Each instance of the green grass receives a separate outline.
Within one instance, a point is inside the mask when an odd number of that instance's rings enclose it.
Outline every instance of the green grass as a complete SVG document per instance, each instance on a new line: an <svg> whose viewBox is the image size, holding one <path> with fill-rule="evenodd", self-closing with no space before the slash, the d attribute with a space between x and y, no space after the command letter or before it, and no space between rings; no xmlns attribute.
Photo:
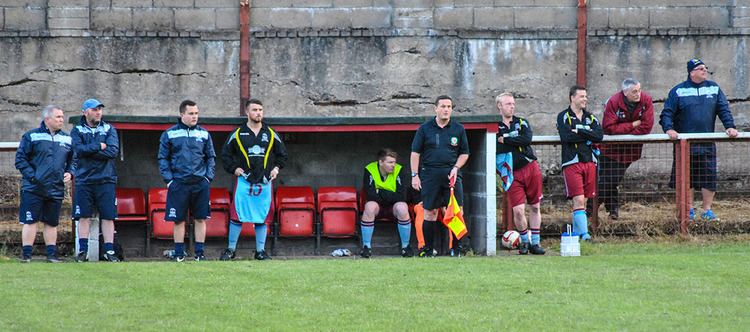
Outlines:
<svg viewBox="0 0 750 332"><path fill-rule="evenodd" d="M184 263L150 262L67 264L19 264L11 260L0 260L0 330L72 330L76 329L119 330L276 330L394 331L399 330L526 330L737 330L750 325L750 242L710 243L616 243L585 245L583 257L521 256L418 259L385 258L368 260L356 259L330 259Z"/></svg>

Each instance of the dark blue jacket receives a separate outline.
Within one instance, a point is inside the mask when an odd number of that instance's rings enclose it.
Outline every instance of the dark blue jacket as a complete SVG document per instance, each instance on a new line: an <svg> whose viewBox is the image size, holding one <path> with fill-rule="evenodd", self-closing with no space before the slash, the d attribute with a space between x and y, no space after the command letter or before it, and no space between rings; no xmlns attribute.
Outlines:
<svg viewBox="0 0 750 332"><path fill-rule="evenodd" d="M680 133L707 133L714 132L715 122L717 114L725 128L736 128L733 119L726 96L715 82L707 80L698 85L688 79L671 89L664 104L664 108L660 116L660 124L665 132L672 129ZM691 152L696 153L715 153L715 147L713 143L699 144L691 144Z"/></svg>
<svg viewBox="0 0 750 332"><path fill-rule="evenodd" d="M80 123L72 129L71 134L74 153L75 179L75 184L86 184L117 183L117 178L115 164L115 160L119 153L119 142L118 135L114 127L102 120L97 127L89 127L84 116L82 116ZM100 143L104 143L108 146L102 151Z"/></svg>
<svg viewBox="0 0 750 332"><path fill-rule="evenodd" d="M43 122L39 128L30 130L23 135L16 153L15 167L19 170L23 177L22 191L33 193L40 196L60 200L64 198L64 173L68 172L72 173L73 167L73 154L71 146L72 142L71 137L62 130L53 135Z"/></svg>
<svg viewBox="0 0 750 332"><path fill-rule="evenodd" d="M189 127L179 120L177 124L164 131L160 138L160 146L158 154L159 168L162 177L166 184L175 179L186 182L194 182L203 179L212 181L215 175L215 159L216 155L210 133L198 125Z"/></svg>

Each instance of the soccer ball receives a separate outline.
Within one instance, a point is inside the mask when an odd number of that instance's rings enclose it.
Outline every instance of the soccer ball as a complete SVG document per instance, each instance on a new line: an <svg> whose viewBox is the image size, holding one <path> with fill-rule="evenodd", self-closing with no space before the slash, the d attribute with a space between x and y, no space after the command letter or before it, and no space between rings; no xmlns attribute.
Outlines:
<svg viewBox="0 0 750 332"><path fill-rule="evenodd" d="M509 230L503 234L501 241L502 246L507 249L516 249L520 243L520 235L517 231L513 230Z"/></svg>

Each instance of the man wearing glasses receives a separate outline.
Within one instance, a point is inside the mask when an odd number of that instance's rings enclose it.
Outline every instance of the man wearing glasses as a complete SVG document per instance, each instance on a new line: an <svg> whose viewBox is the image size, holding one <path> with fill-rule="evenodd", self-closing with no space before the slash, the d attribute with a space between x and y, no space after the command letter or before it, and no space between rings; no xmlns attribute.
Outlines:
<svg viewBox="0 0 750 332"><path fill-rule="evenodd" d="M707 80L708 68L701 59L695 58L687 62L688 79L671 89L664 104L664 108L660 116L660 124L665 133L672 139L677 139L679 133L701 133L714 132L715 122L717 115L724 126L729 137L737 137L739 133L736 129L726 96L716 82ZM719 221L711 208L716 189L717 172L716 153L716 147L713 142L706 143L690 143L690 169L691 187L689 195L690 219L694 221L695 211L692 205L693 191L696 187L701 189L703 211L701 218L707 221ZM673 164L670 185L674 185L674 162Z"/></svg>

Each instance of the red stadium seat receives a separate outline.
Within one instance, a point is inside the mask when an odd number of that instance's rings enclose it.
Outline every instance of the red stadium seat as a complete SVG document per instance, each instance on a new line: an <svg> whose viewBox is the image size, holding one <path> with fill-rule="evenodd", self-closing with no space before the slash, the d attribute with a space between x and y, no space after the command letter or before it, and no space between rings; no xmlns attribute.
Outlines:
<svg viewBox="0 0 750 332"><path fill-rule="evenodd" d="M357 193L355 187L319 187L317 195L317 210L319 215L321 227L321 236L336 238L352 237L357 235L357 223L359 216Z"/></svg>
<svg viewBox="0 0 750 332"><path fill-rule="evenodd" d="M138 188L116 188L117 217L116 222L142 222L146 225L145 236L145 252L148 253L150 249L150 236L148 228L148 220L149 220L146 207L146 201L144 191Z"/></svg>
<svg viewBox="0 0 750 332"><path fill-rule="evenodd" d="M150 232L152 237L159 239L166 239L173 240L173 223L165 221L166 211L167 188L151 188L149 191L148 199L149 205L148 203L149 214L151 222Z"/></svg>
<svg viewBox="0 0 750 332"><path fill-rule="evenodd" d="M316 244L315 248L316 254L319 243L319 238L316 231L315 212L315 204L312 187L289 187L280 187L276 190L275 199L278 230L275 235L278 237L299 238L310 237L316 237Z"/></svg>
<svg viewBox="0 0 750 332"><path fill-rule="evenodd" d="M210 214L211 218L206 221L206 237L216 238L227 237L228 235L228 225L230 213L230 198L229 191L225 188L210 188L210 195L211 210Z"/></svg>

